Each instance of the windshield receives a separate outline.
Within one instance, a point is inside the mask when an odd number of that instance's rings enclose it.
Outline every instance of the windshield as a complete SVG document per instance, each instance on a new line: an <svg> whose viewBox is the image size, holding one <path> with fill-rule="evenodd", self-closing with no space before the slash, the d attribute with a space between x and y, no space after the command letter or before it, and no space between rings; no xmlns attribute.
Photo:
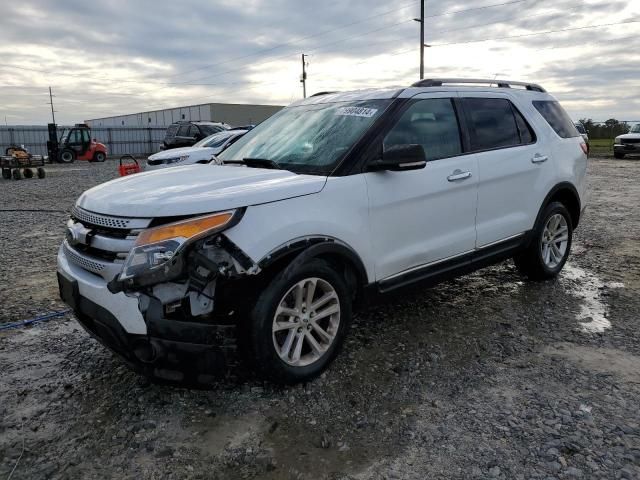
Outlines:
<svg viewBox="0 0 640 480"><path fill-rule="evenodd" d="M232 135L227 132L219 132L221 133L216 133L205 138L195 144L194 143L194 147L218 147L224 144L225 141Z"/></svg>
<svg viewBox="0 0 640 480"><path fill-rule="evenodd" d="M631 128L630 133L640 133L640 124L636 124Z"/></svg>
<svg viewBox="0 0 640 480"><path fill-rule="evenodd" d="M344 156L391 103L391 100L368 100L366 101L330 103L294 106L283 109L249 132L218 157L223 161L240 161L246 158L266 160L276 163L278 167L298 173L328 174L337 166Z"/></svg>

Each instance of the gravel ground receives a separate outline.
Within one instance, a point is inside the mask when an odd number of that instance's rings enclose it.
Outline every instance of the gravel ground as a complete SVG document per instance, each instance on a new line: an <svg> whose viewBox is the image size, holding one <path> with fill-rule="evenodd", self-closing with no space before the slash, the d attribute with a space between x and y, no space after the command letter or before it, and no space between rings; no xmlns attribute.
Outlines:
<svg viewBox="0 0 640 480"><path fill-rule="evenodd" d="M63 478L109 478L424 479L640 479L640 347L638 331L640 304L640 162L594 159L590 166L591 200L577 234L570 262L559 280L536 284L522 281L510 261L428 290L413 289L358 314L342 354L318 381L285 389L246 376L227 381L208 391L153 385L131 372L83 331L70 316L31 327L0 332L0 477L18 479ZM55 258L67 212L82 190L116 176L114 162L99 165L79 163L49 168L45 180L0 181L0 240L0 323L14 321L65 308L56 297ZM43 209L40 213L8 210Z"/></svg>

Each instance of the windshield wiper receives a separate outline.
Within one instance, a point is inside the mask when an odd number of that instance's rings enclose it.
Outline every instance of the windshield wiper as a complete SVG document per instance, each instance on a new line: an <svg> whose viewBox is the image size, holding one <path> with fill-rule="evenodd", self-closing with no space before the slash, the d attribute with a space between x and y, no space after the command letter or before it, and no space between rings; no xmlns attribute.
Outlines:
<svg viewBox="0 0 640 480"><path fill-rule="evenodd" d="M252 168L256 168L279 169L283 169L278 163L274 161L269 159L255 158L243 158L243 163Z"/></svg>

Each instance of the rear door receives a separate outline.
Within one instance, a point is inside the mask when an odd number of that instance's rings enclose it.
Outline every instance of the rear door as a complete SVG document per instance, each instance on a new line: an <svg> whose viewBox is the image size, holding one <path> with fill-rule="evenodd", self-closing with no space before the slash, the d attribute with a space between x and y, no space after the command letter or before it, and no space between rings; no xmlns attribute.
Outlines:
<svg viewBox="0 0 640 480"><path fill-rule="evenodd" d="M551 153L544 142L539 141L534 130L511 100L506 95L494 94L490 96L465 92L462 101L470 138L471 149L477 159L479 172L478 183L478 200L476 226L478 249L516 236L531 229L540 206L540 191L546 188L549 178L553 177L552 163L550 159Z"/></svg>
<svg viewBox="0 0 640 480"><path fill-rule="evenodd" d="M425 169L400 172L369 172L364 174L368 186L371 234L375 260L376 276L377 280L389 280L393 277L411 270L425 269L446 259L473 251L475 244L475 222L478 172L475 156L463 154L463 145L459 124L458 113L454 103L455 94L449 93L420 95L413 98L385 135L379 150L402 144L418 144L423 146L428 161Z"/></svg>
<svg viewBox="0 0 640 480"><path fill-rule="evenodd" d="M172 146L178 147L191 146L192 144L189 134L191 126L190 124L181 124L179 127Z"/></svg>

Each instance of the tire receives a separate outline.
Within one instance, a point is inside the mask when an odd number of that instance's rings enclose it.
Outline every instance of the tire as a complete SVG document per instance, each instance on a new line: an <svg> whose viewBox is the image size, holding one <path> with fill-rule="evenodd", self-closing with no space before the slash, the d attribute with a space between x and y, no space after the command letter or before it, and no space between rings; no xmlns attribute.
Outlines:
<svg viewBox="0 0 640 480"><path fill-rule="evenodd" d="M23 174L25 178L29 179L33 178L34 174L32 169L28 168L24 168L26 169L23 169Z"/></svg>
<svg viewBox="0 0 640 480"><path fill-rule="evenodd" d="M6 180L11 179L11 170L9 169L2 169L2 178Z"/></svg>
<svg viewBox="0 0 640 480"><path fill-rule="evenodd" d="M544 210L537 225L535 226L530 244L525 250L514 258L515 263L520 272L532 280L540 281L556 277L562 269L568 258L572 242L573 227L571 217L565 206L559 202L552 202ZM558 240L551 242L546 242L550 235Z"/></svg>
<svg viewBox="0 0 640 480"><path fill-rule="evenodd" d="M22 179L22 175L20 170L19 169L15 169L12 171L12 175L14 180L18 180Z"/></svg>
<svg viewBox="0 0 640 480"><path fill-rule="evenodd" d="M94 154L93 161L95 162L99 162L101 163L105 161L106 159L106 154L103 152L97 152Z"/></svg>
<svg viewBox="0 0 640 480"><path fill-rule="evenodd" d="M624 153L614 152L614 157L617 159L623 159L625 158L625 154Z"/></svg>
<svg viewBox="0 0 640 480"><path fill-rule="evenodd" d="M46 174L45 169L42 167L38 167L37 170L37 175L39 179L41 179L45 178Z"/></svg>
<svg viewBox="0 0 640 480"><path fill-rule="evenodd" d="M76 157L75 153L73 150L69 149L65 149L61 151L59 155L59 159L61 163L72 163L75 161Z"/></svg>
<svg viewBox="0 0 640 480"><path fill-rule="evenodd" d="M351 317L351 298L343 278L323 260L313 259L298 265L292 264L276 275L273 279L259 295L249 314L246 332L250 353L259 372L266 378L278 383L292 384L310 380L320 374L335 357L339 351L347 332ZM307 309L304 300L309 293L309 284L314 284L311 303L317 302L321 297L329 299L316 310ZM278 312L282 306L288 308L288 312L298 312L301 316L295 318ZM302 298L296 310L296 292L301 292ZM277 319L282 329L276 332L272 331ZM276 348L282 350L288 345L287 353L282 356ZM314 311L318 316L325 315L319 321L313 320ZM314 350L311 339L316 342ZM298 348L299 339L303 344ZM329 335L323 337L321 332ZM297 325L292 328L288 324Z"/></svg>

